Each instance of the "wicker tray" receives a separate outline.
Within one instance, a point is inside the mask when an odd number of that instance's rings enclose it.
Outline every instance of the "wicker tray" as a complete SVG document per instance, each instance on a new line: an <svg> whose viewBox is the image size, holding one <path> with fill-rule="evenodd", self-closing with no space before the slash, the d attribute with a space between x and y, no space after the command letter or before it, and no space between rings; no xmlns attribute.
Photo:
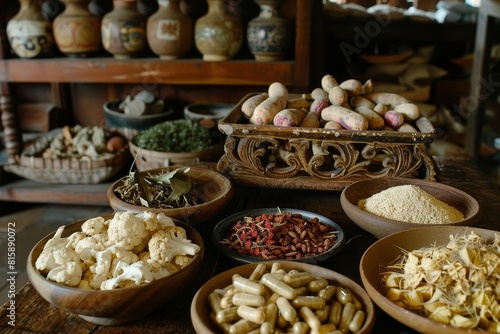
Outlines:
<svg viewBox="0 0 500 334"><path fill-rule="evenodd" d="M109 179L118 173L124 166L130 157L128 145L119 150L118 152L109 158L97 159L84 158L80 159L64 158L50 159L39 156L48 146L53 138L61 132L61 129L55 129L45 135L28 146L17 158L17 164L5 165L4 169L19 176L39 182L48 183L77 184L95 184L103 182Z"/></svg>
<svg viewBox="0 0 500 334"><path fill-rule="evenodd" d="M415 125L419 132L406 133L389 131L365 131L335 130L319 128L288 128L269 125L254 125L249 123L242 113L241 106L248 98L259 93L251 93L244 97L228 115L218 125L219 130L226 135L225 154L218 162L217 169L221 172L225 172L237 185L280 188L327 190L341 190L351 183L362 179L382 177L413 177L434 180L436 175L432 158L427 152L426 145L432 143L435 131L431 123L424 116L417 120Z"/></svg>

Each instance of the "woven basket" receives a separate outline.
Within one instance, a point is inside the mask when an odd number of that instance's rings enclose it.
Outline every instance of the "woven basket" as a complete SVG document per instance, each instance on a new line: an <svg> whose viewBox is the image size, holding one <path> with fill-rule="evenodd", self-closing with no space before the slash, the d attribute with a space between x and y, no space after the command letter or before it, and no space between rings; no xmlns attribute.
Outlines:
<svg viewBox="0 0 500 334"><path fill-rule="evenodd" d="M24 150L17 160L17 164L3 166L5 170L31 180L47 183L82 184L94 184L103 182L109 179L118 173L124 166L130 156L128 145L119 150L118 152L109 158L103 159L77 158L58 158L52 159L41 157L41 153L47 148L53 138L59 134L62 129L57 129L50 132L36 141Z"/></svg>

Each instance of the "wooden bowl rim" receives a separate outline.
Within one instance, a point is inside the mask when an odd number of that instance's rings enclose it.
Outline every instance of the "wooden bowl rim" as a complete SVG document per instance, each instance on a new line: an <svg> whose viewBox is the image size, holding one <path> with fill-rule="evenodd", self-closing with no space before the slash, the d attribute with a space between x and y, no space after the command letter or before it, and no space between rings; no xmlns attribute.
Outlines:
<svg viewBox="0 0 500 334"><path fill-rule="evenodd" d="M140 285L110 290L91 290L74 287L66 286L50 280L43 276L35 267L35 263L43 248L47 241L56 233L57 229L45 236L33 246L28 255L27 262L28 275L34 275L48 284L57 288L74 292L80 292L86 294L93 294L116 293L123 291L140 289L144 289L146 287L164 283L166 281L176 277L187 268L195 264L200 257L204 257L205 247L202 236L200 234L195 228L177 219L172 219L177 226L183 227L189 235L195 235L200 242L200 250L187 265L178 271L169 275L153 281L149 283ZM81 226L87 219L82 219L64 226L65 228L61 236L67 236L77 231L81 231ZM102 215L103 218L108 219L112 219L114 215L114 214ZM33 284L33 281L30 276L30 279L36 291L38 283ZM34 253L39 247L40 253L36 254Z"/></svg>
<svg viewBox="0 0 500 334"><path fill-rule="evenodd" d="M346 213L354 211L364 214L370 217L371 220L383 221L395 225L402 225L410 227L446 226L456 226L468 221L475 224L479 221L481 213L480 206L476 199L467 193L457 188L434 181L420 179L416 179L400 177L392 177L388 178L377 178L361 180L353 183L344 188L341 194L341 205ZM430 187L434 189L442 189L466 199L468 202L474 204L468 208L471 208L471 213L466 217L467 212L460 212L464 215L464 219L456 222L440 224L423 224L407 222L381 217L361 209L357 206L357 203L353 203L350 196L352 191L357 188L366 189L367 191L363 198L366 198L377 192L380 192L381 190L375 192L371 190L373 183L383 183L385 182L389 184L385 189L395 186L409 184L413 185Z"/></svg>

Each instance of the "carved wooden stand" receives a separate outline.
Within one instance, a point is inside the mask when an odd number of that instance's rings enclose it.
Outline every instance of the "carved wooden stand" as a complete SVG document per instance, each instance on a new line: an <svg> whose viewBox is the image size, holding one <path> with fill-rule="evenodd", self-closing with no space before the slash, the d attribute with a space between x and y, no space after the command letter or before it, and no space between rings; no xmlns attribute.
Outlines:
<svg viewBox="0 0 500 334"><path fill-rule="evenodd" d="M283 188L327 190L340 190L351 183L365 178L388 177L415 177L434 180L436 175L432 158L426 153L426 144L432 142L434 129L428 120L422 118L417 123L420 133L403 133L384 131L361 131L296 128L287 128L264 125L259 126L246 123L241 114L241 102L230 115L219 124L219 129L226 134L225 153L218 163L217 170L228 173L237 185Z"/></svg>

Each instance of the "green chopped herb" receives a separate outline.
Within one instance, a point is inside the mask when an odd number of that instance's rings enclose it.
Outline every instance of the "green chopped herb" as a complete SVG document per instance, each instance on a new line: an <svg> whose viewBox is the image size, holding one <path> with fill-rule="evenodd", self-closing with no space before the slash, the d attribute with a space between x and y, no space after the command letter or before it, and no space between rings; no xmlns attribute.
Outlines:
<svg viewBox="0 0 500 334"><path fill-rule="evenodd" d="M133 139L133 143L139 147L148 150L163 152L195 152L207 149L214 145L208 129L202 126L197 122L185 119L177 119L179 120L168 121L157 124L145 130L139 132Z"/></svg>

